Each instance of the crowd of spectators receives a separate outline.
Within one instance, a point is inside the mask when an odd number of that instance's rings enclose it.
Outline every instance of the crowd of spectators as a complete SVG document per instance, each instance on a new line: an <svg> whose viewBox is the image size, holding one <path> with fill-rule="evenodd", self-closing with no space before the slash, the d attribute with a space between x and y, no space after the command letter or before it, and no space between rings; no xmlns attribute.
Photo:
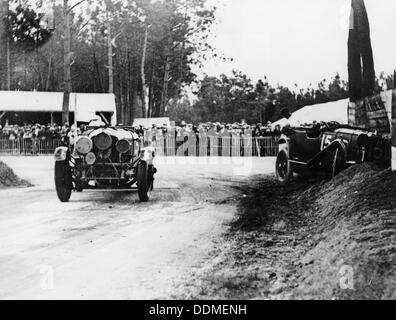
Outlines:
<svg viewBox="0 0 396 320"><path fill-rule="evenodd" d="M149 128L141 126L137 126L133 129L141 136L164 136L172 133L176 136L184 136L193 134L198 135L204 134L209 135L228 136L235 135L256 137L275 136L280 136L280 126L273 126L270 122L265 125L261 124L251 125L242 122L233 124L217 123L207 122L209 123L201 123L197 125L188 124L183 121L177 126L170 126L165 124L162 126L153 125ZM6 139L12 141L26 139L37 139L41 140L60 139L74 134L79 135L85 130L85 126L76 127L67 123L62 126L55 123L44 125L36 124L12 125L7 121L3 127L0 123L0 139Z"/></svg>
<svg viewBox="0 0 396 320"><path fill-rule="evenodd" d="M224 138L231 137L251 138L268 137L273 137L274 141L281 135L281 126L273 126L270 122L265 125L259 124L253 125L249 125L243 122L231 124L219 123L201 123L196 126L183 121L177 126L164 125L158 126L153 124L151 127L137 126L131 128L142 138L145 143L152 143L162 141L168 146L168 138L175 139L173 145L177 148L193 136L197 138L198 143L204 136L211 137L219 137L219 147L221 148L224 143ZM105 125L99 118L86 126L83 125L79 127L67 123L62 126L54 123L45 125L36 124L10 125L7 120L3 127L0 123L0 136L1 146L7 150L20 147L24 153L34 155L40 152L50 152L54 148L63 143L72 144L74 140L86 130L98 126Z"/></svg>
<svg viewBox="0 0 396 320"><path fill-rule="evenodd" d="M71 130L67 124L62 126L55 124L42 125L38 124L11 125L7 122L3 127L0 123L0 139L7 139L12 141L24 139L37 139L41 140L52 139L59 139L66 134Z"/></svg>
<svg viewBox="0 0 396 320"><path fill-rule="evenodd" d="M169 126L165 124L159 127L156 124L149 128L141 126L134 128L140 136L148 136L159 137L175 133L176 137L193 135L200 136L202 135L228 137L234 136L257 137L279 137L281 133L281 127L278 125L274 126L269 122L265 125L259 123L255 125L249 125L243 122L231 124L221 123L214 123L210 122L206 123L201 123L197 125L189 124L183 121L179 126Z"/></svg>

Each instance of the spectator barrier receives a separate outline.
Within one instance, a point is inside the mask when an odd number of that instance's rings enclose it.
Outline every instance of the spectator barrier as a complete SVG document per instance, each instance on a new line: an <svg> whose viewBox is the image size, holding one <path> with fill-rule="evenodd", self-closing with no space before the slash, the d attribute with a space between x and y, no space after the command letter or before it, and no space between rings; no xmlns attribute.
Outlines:
<svg viewBox="0 0 396 320"><path fill-rule="evenodd" d="M61 145L61 139L44 139L46 140L38 139L17 139L13 140L5 139L0 139L0 155L14 155L18 156L23 155L46 155L55 153L55 149Z"/></svg>
<svg viewBox="0 0 396 320"><path fill-rule="evenodd" d="M265 137L231 136L227 137L202 135L187 137L175 137L172 135L156 137L147 143L155 147L157 156L167 157L178 156L211 157L273 157L277 155L278 151L278 142L279 137L271 136ZM45 155L53 154L56 148L61 145L61 139L21 139L11 140L4 138L0 138L0 155L30 156Z"/></svg>
<svg viewBox="0 0 396 320"><path fill-rule="evenodd" d="M176 138L169 136L156 137L152 142L152 146L155 147L157 156L182 156L205 157L276 157L279 151L278 142L279 137L272 136L264 137L246 137L242 136L228 137L204 136L194 136L182 138Z"/></svg>

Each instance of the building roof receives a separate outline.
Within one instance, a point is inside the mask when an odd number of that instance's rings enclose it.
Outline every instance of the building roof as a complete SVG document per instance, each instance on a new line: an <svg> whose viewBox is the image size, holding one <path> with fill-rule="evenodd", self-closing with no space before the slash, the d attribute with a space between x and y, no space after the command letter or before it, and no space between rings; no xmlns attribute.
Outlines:
<svg viewBox="0 0 396 320"><path fill-rule="evenodd" d="M57 92L8 91L0 91L0 112L6 111L11 112L62 112L63 98L63 92ZM110 112L115 113L116 109L115 98L114 94L102 94L80 93L71 93L70 98L69 109L72 113L76 110L93 109L97 112Z"/></svg>

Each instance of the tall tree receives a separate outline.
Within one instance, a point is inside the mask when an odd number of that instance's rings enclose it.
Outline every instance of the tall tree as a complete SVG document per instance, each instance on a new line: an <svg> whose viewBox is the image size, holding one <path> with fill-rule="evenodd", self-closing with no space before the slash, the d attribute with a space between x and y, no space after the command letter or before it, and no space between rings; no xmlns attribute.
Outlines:
<svg viewBox="0 0 396 320"><path fill-rule="evenodd" d="M63 27L64 33L64 85L63 89L64 93L63 101L62 116L62 123L69 122L69 115L70 95L72 90L71 69L71 51L70 16L70 9L68 0L63 0L63 9L64 29Z"/></svg>
<svg viewBox="0 0 396 320"><path fill-rule="evenodd" d="M10 41L8 35L7 36L9 9L9 0L0 0L0 88L5 88L10 91L11 81L11 76L10 55Z"/></svg>
<svg viewBox="0 0 396 320"><path fill-rule="evenodd" d="M26 4L20 4L8 12L6 27L7 27L8 48L7 52L8 70L10 70L11 51L12 51L15 62L19 60L22 64L23 82L23 87L17 86L21 89L26 89L29 87L36 89L40 81L39 62L39 49L47 43L48 43L52 35L52 31L43 23L44 17L42 13L38 13L37 11ZM9 72L8 78L9 87L11 87L11 72ZM33 71L31 75L29 75L29 71Z"/></svg>

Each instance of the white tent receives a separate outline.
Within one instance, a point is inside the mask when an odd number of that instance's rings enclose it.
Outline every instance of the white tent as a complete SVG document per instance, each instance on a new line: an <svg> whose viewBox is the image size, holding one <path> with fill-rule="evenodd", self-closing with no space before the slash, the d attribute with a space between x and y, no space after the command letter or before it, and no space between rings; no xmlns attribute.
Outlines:
<svg viewBox="0 0 396 320"><path fill-rule="evenodd" d="M57 92L11 91L0 91L0 113L5 112L14 112L18 113L27 112L43 112L47 113L58 112L62 112L63 102L63 92ZM76 112L76 117L78 121L86 122L92 119L92 114L101 113L111 113L112 117L111 121L114 126L116 119L116 107L114 94L102 94L80 93L71 93L70 97L69 108L69 112Z"/></svg>
<svg viewBox="0 0 396 320"><path fill-rule="evenodd" d="M165 123L165 125L170 126L170 119L168 118L137 118L136 120L135 118L133 125L136 126L142 126L146 128L150 128L154 125L158 126L156 127L162 127Z"/></svg>
<svg viewBox="0 0 396 320"><path fill-rule="evenodd" d="M338 101L315 105L307 106L293 113L288 122L293 126L298 126L302 125L306 123L311 123L315 121L320 122L328 122L335 121L341 124L348 124L348 107L349 99L346 99Z"/></svg>

